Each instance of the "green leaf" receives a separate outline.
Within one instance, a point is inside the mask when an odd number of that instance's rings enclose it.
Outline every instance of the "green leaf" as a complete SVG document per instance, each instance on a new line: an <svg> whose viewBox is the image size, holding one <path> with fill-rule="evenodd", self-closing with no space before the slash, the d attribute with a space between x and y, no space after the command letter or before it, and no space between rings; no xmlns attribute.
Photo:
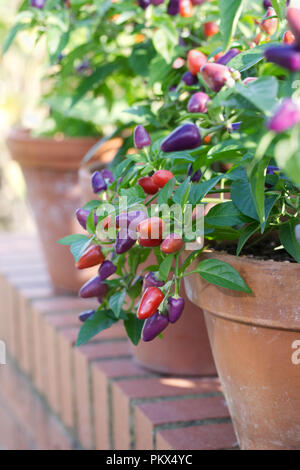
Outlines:
<svg viewBox="0 0 300 470"><path fill-rule="evenodd" d="M265 224L266 217L265 216L265 193L264 195L265 187L265 176L266 168L270 160L270 157L264 157L263 159L257 162L254 162L254 164L249 172L249 178L253 199L255 206L261 225Z"/></svg>
<svg viewBox="0 0 300 470"><path fill-rule="evenodd" d="M247 219L233 203L234 202L223 202L211 208L209 212L205 218L205 223L210 225L217 226L222 226L226 227L244 224Z"/></svg>
<svg viewBox="0 0 300 470"><path fill-rule="evenodd" d="M109 306L113 312L116 318L119 318L121 313L122 309L126 296L126 289L123 289L122 291L114 293L110 298L109 301Z"/></svg>
<svg viewBox="0 0 300 470"><path fill-rule="evenodd" d="M158 204L162 204L167 203L168 200L171 196L173 192L175 185L175 178L173 178L167 182L163 188L159 191L158 198Z"/></svg>
<svg viewBox="0 0 300 470"><path fill-rule="evenodd" d="M258 46L252 49L242 52L232 59L228 64L231 67L241 72L243 72L251 68L258 63L263 60L264 56L264 51L267 46L263 45L262 46Z"/></svg>
<svg viewBox="0 0 300 470"><path fill-rule="evenodd" d="M138 185L138 186L133 187L126 189L121 189L120 191L120 195L127 198L127 205L130 206L136 204L136 205L144 202L145 198L145 194L143 189Z"/></svg>
<svg viewBox="0 0 300 470"><path fill-rule="evenodd" d="M16 37L19 32L28 29L30 26L30 24L21 22L22 23L16 23L10 30L4 42L2 49L3 54L5 54L9 49Z"/></svg>
<svg viewBox="0 0 300 470"><path fill-rule="evenodd" d="M148 42L144 44L139 44L134 46L131 54L129 60L129 64L131 68L136 75L144 76L144 77L148 76L149 72L149 65L155 53L153 47Z"/></svg>
<svg viewBox="0 0 300 470"><path fill-rule="evenodd" d="M166 257L160 265L159 268L159 276L163 281L167 281L168 279L169 274L172 267L173 260L174 258L174 254L169 254L171 255L167 255Z"/></svg>
<svg viewBox="0 0 300 470"><path fill-rule="evenodd" d="M227 263L219 260L213 259L208 259L199 263L199 264L196 270L200 275L204 279L209 282L218 286L241 292L252 293L251 289L249 288L236 270L231 266Z"/></svg>
<svg viewBox="0 0 300 470"><path fill-rule="evenodd" d="M202 200L210 190L214 188L217 183L225 176L223 175L219 175L209 180L198 184L194 184L191 189L189 196L189 202L194 205L200 203Z"/></svg>
<svg viewBox="0 0 300 470"><path fill-rule="evenodd" d="M91 242L91 240L90 239L86 240L87 241L81 240L77 241L71 244L70 249L75 261L77 262L78 261L89 246Z"/></svg>
<svg viewBox="0 0 300 470"><path fill-rule="evenodd" d="M75 234L64 237L57 242L62 245L71 245L76 242L82 241L87 242L89 239L90 238L85 235L81 234Z"/></svg>
<svg viewBox="0 0 300 470"><path fill-rule="evenodd" d="M250 102L257 108L263 112L268 113L277 105L278 83L275 77L265 76L261 77L255 81L250 83L246 86L236 83L235 88L238 94L242 96Z"/></svg>
<svg viewBox="0 0 300 470"><path fill-rule="evenodd" d="M253 219L259 220L253 199L251 191L251 187L249 182L246 178L246 172L245 174L245 179L241 180L234 181L231 186L231 197L233 202L238 209L244 214L249 217Z"/></svg>
<svg viewBox="0 0 300 470"><path fill-rule="evenodd" d="M283 224L279 227L279 234L280 240L282 244L288 253L300 264L300 246L296 238L295 233L295 227L300 223L300 219L291 219L290 221Z"/></svg>
<svg viewBox="0 0 300 470"><path fill-rule="evenodd" d="M92 236L95 232L95 228L96 230L94 218L94 213L95 212L91 211L87 219L86 225L86 229Z"/></svg>
<svg viewBox="0 0 300 470"><path fill-rule="evenodd" d="M272 0L272 5L277 15L281 20L285 18L286 6L286 0Z"/></svg>
<svg viewBox="0 0 300 470"><path fill-rule="evenodd" d="M250 237L256 232L257 232L260 226L258 223L254 222L254 223L247 225L243 230L238 242L237 251L236 249L236 254L238 257L242 249Z"/></svg>
<svg viewBox="0 0 300 470"><path fill-rule="evenodd" d="M109 328L119 320L112 317L112 312L108 310L99 310L101 311L96 311L94 315L85 322L81 328L76 344L76 348L90 341L91 339L102 331Z"/></svg>
<svg viewBox="0 0 300 470"><path fill-rule="evenodd" d="M275 157L278 165L293 182L300 188L300 168L298 128L295 128L295 132L292 132L290 138L285 139L281 139L275 147Z"/></svg>
<svg viewBox="0 0 300 470"><path fill-rule="evenodd" d="M223 40L223 49L227 50L230 44L232 38L235 33L238 22L242 12L243 6L243 0L219 0L219 12L221 19L221 23L220 28Z"/></svg>
<svg viewBox="0 0 300 470"><path fill-rule="evenodd" d="M183 183L179 185L179 186L176 190L173 197L174 202L181 205L182 207L187 203L190 192L191 186L190 180L188 177Z"/></svg>
<svg viewBox="0 0 300 470"><path fill-rule="evenodd" d="M140 340L143 327L144 323L144 320L139 320L135 314L128 313L130 314L127 314L127 320L124 321L124 324L127 334L133 345L137 346Z"/></svg>

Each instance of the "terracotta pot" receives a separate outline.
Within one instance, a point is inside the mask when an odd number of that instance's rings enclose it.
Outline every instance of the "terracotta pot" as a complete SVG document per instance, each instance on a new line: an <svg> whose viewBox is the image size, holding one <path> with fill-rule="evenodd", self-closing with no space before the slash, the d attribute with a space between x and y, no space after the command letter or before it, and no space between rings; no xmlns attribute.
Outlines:
<svg viewBox="0 0 300 470"><path fill-rule="evenodd" d="M10 134L7 141L9 149L13 158L21 164L26 181L29 201L34 213L48 268L53 285L59 290L63 290L76 292L81 285L91 276L88 270L82 271L76 270L73 258L68 248L57 244L57 240L67 235L80 232L80 227L74 216L75 210L80 204L80 188L78 182L78 170L82 159L86 152L99 140L94 138L68 138L62 139L32 138L27 130L21 129L13 129ZM112 159L120 145L120 138L107 143L97 151L97 158L107 162Z"/></svg>
<svg viewBox="0 0 300 470"><path fill-rule="evenodd" d="M209 284L198 275L193 274L185 279L186 291L191 301L203 309L208 328L211 345L239 442L242 449L300 449L300 302L299 287L300 265L287 262L261 261L245 257L236 257L221 253L206 253L200 259L213 257L227 262L238 270L252 290L253 295L236 292ZM191 265L191 270L195 268L198 261Z"/></svg>

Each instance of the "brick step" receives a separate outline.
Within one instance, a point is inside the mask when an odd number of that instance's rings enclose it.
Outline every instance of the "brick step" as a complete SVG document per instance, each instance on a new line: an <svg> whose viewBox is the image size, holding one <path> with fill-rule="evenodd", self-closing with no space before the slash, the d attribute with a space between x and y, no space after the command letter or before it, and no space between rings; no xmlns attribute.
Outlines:
<svg viewBox="0 0 300 470"><path fill-rule="evenodd" d="M37 241L32 237L23 238L10 234L6 237L0 236L0 338L6 342L8 353L12 360L8 365L0 367L0 448L57 448L116 449L159 449L187 450L202 449L230 449L236 447L236 440L218 378L180 378L157 375L143 369L134 362L123 327L119 324L109 330L105 330L90 343L79 348L74 348L80 325L77 315L82 311L96 306L94 300L86 301L71 295L58 295L51 286ZM16 240L14 255L10 256L6 248ZM58 426L57 439L51 436L52 430ZM30 416L29 410L33 407L38 417ZM5 426L10 430L8 438L5 434Z"/></svg>

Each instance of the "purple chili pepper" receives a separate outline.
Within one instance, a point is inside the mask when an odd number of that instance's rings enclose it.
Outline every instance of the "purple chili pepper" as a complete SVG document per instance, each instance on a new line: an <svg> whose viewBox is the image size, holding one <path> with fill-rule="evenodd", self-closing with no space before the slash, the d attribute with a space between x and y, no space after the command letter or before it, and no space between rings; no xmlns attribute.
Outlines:
<svg viewBox="0 0 300 470"><path fill-rule="evenodd" d="M142 339L146 342L151 341L157 337L160 333L165 330L169 323L168 317L164 315L162 315L157 311L154 315L146 320L143 327L142 334Z"/></svg>
<svg viewBox="0 0 300 470"><path fill-rule="evenodd" d="M157 6L163 3L165 0L151 0L151 3L156 6Z"/></svg>
<svg viewBox="0 0 300 470"><path fill-rule="evenodd" d="M264 0L263 3L264 7L266 10L271 7L272 7L272 3L271 0Z"/></svg>
<svg viewBox="0 0 300 470"><path fill-rule="evenodd" d="M191 113L206 113L207 111L207 104L210 100L209 96L206 93L202 92L198 92L194 94L193 94L190 99L188 103L188 112Z"/></svg>
<svg viewBox="0 0 300 470"><path fill-rule="evenodd" d="M132 232L136 231L137 225L144 220L148 218L148 216L146 212L140 211L129 211L128 213L124 213L120 214L116 217L116 227L119 228L130 228L131 233Z"/></svg>
<svg viewBox="0 0 300 470"><path fill-rule="evenodd" d="M235 48L234 48L230 50L217 60L217 63L225 65L229 62L241 52L239 49Z"/></svg>
<svg viewBox="0 0 300 470"><path fill-rule="evenodd" d="M134 144L137 149L141 149L144 147L150 146L152 143L151 139L148 133L145 128L141 125L137 125L134 131Z"/></svg>
<svg viewBox="0 0 300 470"><path fill-rule="evenodd" d="M168 4L167 10L168 14L172 16L177 16L175 15L179 14L179 0L170 0Z"/></svg>
<svg viewBox="0 0 300 470"><path fill-rule="evenodd" d="M36 8L43 9L44 6L46 2L46 0L31 0L30 4L31 4L32 7Z"/></svg>
<svg viewBox="0 0 300 470"><path fill-rule="evenodd" d="M202 176L202 174L201 170L197 170L195 173L193 170L193 166L191 163L188 170L188 176L191 176L191 181L193 182L197 182L197 183L201 180Z"/></svg>
<svg viewBox="0 0 300 470"><path fill-rule="evenodd" d="M95 276L84 284L80 290L79 294L81 298L100 297L105 296L108 290L108 286L102 282L101 278L99 276Z"/></svg>
<svg viewBox="0 0 300 470"><path fill-rule="evenodd" d="M300 70L300 51L293 45L275 45L267 48L264 53L265 57L268 62L272 62L285 68L291 71L296 71Z"/></svg>
<svg viewBox="0 0 300 470"><path fill-rule="evenodd" d="M143 291L144 291L149 287L159 287L157 288L164 286L164 282L159 280L156 278L154 273L152 272L148 272L150 273L147 273L144 279L143 287Z"/></svg>
<svg viewBox="0 0 300 470"><path fill-rule="evenodd" d="M127 229L121 229L118 233L116 239L115 246L115 250L117 254L122 254L128 251L135 245L136 241L136 232L135 234Z"/></svg>
<svg viewBox="0 0 300 470"><path fill-rule="evenodd" d="M148 8L151 3L151 1L149 0L138 0L139 6L143 9L144 9Z"/></svg>
<svg viewBox="0 0 300 470"><path fill-rule="evenodd" d="M85 209L80 208L76 210L76 216L79 223L85 230L88 217L90 213L90 211ZM98 218L95 213L94 216L94 223L96 227L98 223Z"/></svg>
<svg viewBox="0 0 300 470"><path fill-rule="evenodd" d="M230 133L234 131L236 131L240 130L242 123L243 122L234 122L236 123L229 124L227 128L227 131Z"/></svg>
<svg viewBox="0 0 300 470"><path fill-rule="evenodd" d="M100 267L98 271L98 275L101 281L103 281L105 280L116 272L116 267L111 261L107 260L105 260Z"/></svg>
<svg viewBox="0 0 300 470"><path fill-rule="evenodd" d="M199 130L197 126L191 123L187 123L182 125L177 128L168 136L164 139L161 145L161 150L164 152L173 152L186 150L193 149L201 145L201 136Z"/></svg>
<svg viewBox="0 0 300 470"><path fill-rule="evenodd" d="M107 189L107 185L103 175L102 172L96 171L95 171L92 176L92 187L95 194L97 194L103 191L106 191Z"/></svg>
<svg viewBox="0 0 300 470"><path fill-rule="evenodd" d="M300 109L298 105L290 98L286 98L281 105L269 122L268 124L268 128L276 133L280 133L285 131L289 129L300 122Z"/></svg>
<svg viewBox="0 0 300 470"><path fill-rule="evenodd" d="M267 174L270 175L275 175L275 172L280 171L280 168L276 166L270 165L267 168Z"/></svg>
<svg viewBox="0 0 300 470"><path fill-rule="evenodd" d="M109 170L107 169L105 169L101 171L101 173L104 179L109 181L109 183L113 183L114 181L114 177L113 173Z"/></svg>
<svg viewBox="0 0 300 470"><path fill-rule="evenodd" d="M90 310L86 311L82 313L78 316L79 320L83 323L85 322L95 314L95 311L93 310Z"/></svg>
<svg viewBox="0 0 300 470"><path fill-rule="evenodd" d="M190 74L192 73L188 71L184 73L181 79L187 86L192 86L198 83L198 79L196 75Z"/></svg>
<svg viewBox="0 0 300 470"><path fill-rule="evenodd" d="M178 298L170 297L168 300L167 312L170 323L175 323L181 316L183 312L185 304L185 300L182 298Z"/></svg>

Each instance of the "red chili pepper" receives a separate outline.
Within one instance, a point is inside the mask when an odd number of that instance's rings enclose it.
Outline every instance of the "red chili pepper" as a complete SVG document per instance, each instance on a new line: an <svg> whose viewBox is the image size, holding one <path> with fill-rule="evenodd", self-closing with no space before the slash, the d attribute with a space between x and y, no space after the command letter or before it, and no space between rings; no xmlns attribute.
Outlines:
<svg viewBox="0 0 300 470"><path fill-rule="evenodd" d="M157 170L152 177L153 182L160 188L163 188L166 184L167 182L173 178L174 178L174 174L171 172L167 170Z"/></svg>
<svg viewBox="0 0 300 470"><path fill-rule="evenodd" d="M278 23L278 18L268 18L270 19L266 19L261 22L261 29L267 34L271 36L277 31ZM276 16L276 12L275 11L272 7L268 9L265 18Z"/></svg>
<svg viewBox="0 0 300 470"><path fill-rule="evenodd" d="M198 75L196 74L200 72L201 67L207 62L207 56L201 52L195 49L193 49L189 51L188 56L188 60L187 65L189 70L192 75Z"/></svg>
<svg viewBox="0 0 300 470"><path fill-rule="evenodd" d="M206 22L203 26L203 28L204 34L206 38L211 37L215 35L219 32L219 28L217 24L213 22Z"/></svg>
<svg viewBox="0 0 300 470"><path fill-rule="evenodd" d="M162 238L162 235L165 227L165 223L164 222L161 218L157 217L153 217L144 220L139 223L137 227L137 231L142 239L146 239L154 241L156 240L156 241Z"/></svg>
<svg viewBox="0 0 300 470"><path fill-rule="evenodd" d="M184 243L182 239L179 235L178 235L174 233L171 234L165 238L161 245L161 251L166 254L170 254L179 252L183 247Z"/></svg>
<svg viewBox="0 0 300 470"><path fill-rule="evenodd" d="M159 187L155 183L152 178L153 177L143 177L138 180L138 184L142 187L146 194L148 194L152 195L157 193L159 189Z"/></svg>
<svg viewBox="0 0 300 470"><path fill-rule="evenodd" d="M191 0L180 0L179 7L179 12L182 17L192 17L193 15L193 4Z"/></svg>
<svg viewBox="0 0 300 470"><path fill-rule="evenodd" d="M76 264L77 269L84 269L92 267L103 263L104 259L105 259L100 247L96 245L93 245L84 253Z"/></svg>
<svg viewBox="0 0 300 470"><path fill-rule="evenodd" d="M291 32L293 31L286 31L283 37L283 43L287 44L291 44L290 45L295 43L295 37L293 33Z"/></svg>
<svg viewBox="0 0 300 470"><path fill-rule="evenodd" d="M138 242L140 246L145 247L151 248L154 247L160 246L163 240L161 239L163 238L153 239L152 239L140 237L139 239L138 237Z"/></svg>
<svg viewBox="0 0 300 470"><path fill-rule="evenodd" d="M161 290L156 287L150 287L146 289L143 295L138 309L137 316L140 319L146 319L154 315L161 303L164 299L164 295Z"/></svg>

